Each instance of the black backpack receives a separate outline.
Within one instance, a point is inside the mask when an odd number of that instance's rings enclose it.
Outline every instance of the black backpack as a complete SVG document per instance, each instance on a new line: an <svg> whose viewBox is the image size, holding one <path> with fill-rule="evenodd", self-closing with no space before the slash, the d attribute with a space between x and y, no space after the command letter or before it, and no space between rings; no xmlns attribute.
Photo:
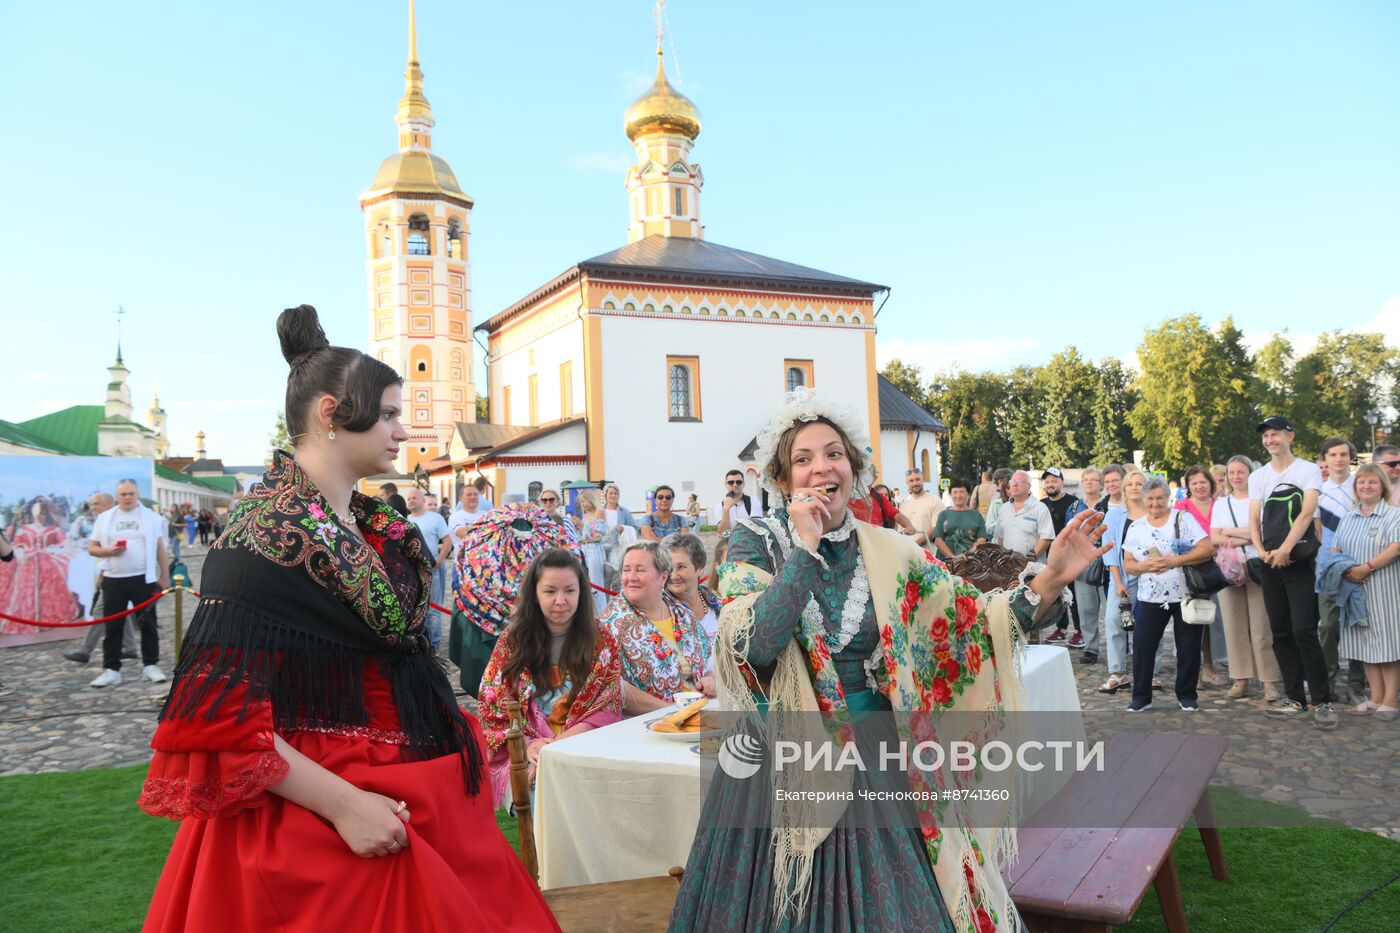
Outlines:
<svg viewBox="0 0 1400 933"><path fill-rule="evenodd" d="M1294 484L1280 484L1263 502L1261 512L1261 540L1266 550L1275 550L1284 543L1303 507L1304 491ZM1320 547L1313 525L1310 521L1305 532L1295 545L1289 557L1294 563L1314 559Z"/></svg>

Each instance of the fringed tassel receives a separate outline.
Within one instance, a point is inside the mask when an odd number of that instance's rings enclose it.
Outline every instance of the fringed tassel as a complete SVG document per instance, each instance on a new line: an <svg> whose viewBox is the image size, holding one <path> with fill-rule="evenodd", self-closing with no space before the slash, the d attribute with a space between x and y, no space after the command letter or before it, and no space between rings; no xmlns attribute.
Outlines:
<svg viewBox="0 0 1400 933"><path fill-rule="evenodd" d="M414 758L432 758L457 752L461 758L464 774L464 788L471 797L479 793L482 779L483 755L458 704L441 661L429 654L396 655L387 664L400 719L400 727L409 737L411 745L405 750Z"/></svg>

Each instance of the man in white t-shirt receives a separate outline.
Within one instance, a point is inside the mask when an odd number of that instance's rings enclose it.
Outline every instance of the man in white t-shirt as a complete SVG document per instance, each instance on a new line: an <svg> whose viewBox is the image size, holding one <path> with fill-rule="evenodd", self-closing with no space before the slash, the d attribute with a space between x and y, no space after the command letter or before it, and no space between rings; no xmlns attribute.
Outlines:
<svg viewBox="0 0 1400 933"><path fill-rule="evenodd" d="M461 491L458 509L453 512L448 521L448 527L450 534L459 539L465 536L469 527L486 516L491 510L491 506L482 504L480 492L474 485L469 484Z"/></svg>
<svg viewBox="0 0 1400 933"><path fill-rule="evenodd" d="M1351 463L1355 456L1355 447L1345 438L1335 437L1324 441L1321 447L1321 458L1326 464L1326 473L1321 488L1314 528L1320 542L1319 554L1325 554L1333 545L1333 537L1340 521L1355 506L1354 477L1351 473ZM1364 697L1366 682L1361 662L1349 662L1346 686L1340 683L1338 650L1340 630L1340 610L1335 599L1319 593L1319 636L1328 670L1331 696L1343 702L1360 702ZM1319 570L1315 580L1316 587L1320 587L1321 575ZM1356 700L1350 700L1349 695L1356 695Z"/></svg>
<svg viewBox="0 0 1400 933"><path fill-rule="evenodd" d="M1048 551L1055 536L1051 514L1043 502L1030 496L1030 479L1026 471L1015 471L1009 482L1010 501L1005 503L999 512L995 531L997 543L1007 549L1027 556L1036 561L1041 560Z"/></svg>
<svg viewBox="0 0 1400 933"><path fill-rule="evenodd" d="M1251 474L1249 482L1251 539L1263 562L1261 588L1287 697L1268 709L1270 715L1283 718L1301 716L1307 709L1310 692L1314 708L1314 725L1321 729L1335 729L1338 719L1332 709L1327 667L1318 635L1318 605L1315 590L1315 556L1302 561L1292 560L1293 549L1311 529L1323 481L1317 464L1294 457L1291 447L1296 432L1288 418L1273 415L1256 426L1270 461ZM1265 501L1284 485L1293 485L1303 492L1302 506L1284 540L1270 549L1263 542L1262 517Z"/></svg>
<svg viewBox="0 0 1400 933"><path fill-rule="evenodd" d="M136 481L127 479L118 483L116 491L117 507L98 515L87 550L93 556L104 560L102 590L104 611L110 615L142 603L169 585L169 560L166 549L167 521L141 503ZM142 679L158 683L167 679L158 666L159 646L156 612L153 604L134 614L141 633ZM107 621L103 646L104 670L91 684L94 688L121 684L121 650L125 619L119 618Z"/></svg>

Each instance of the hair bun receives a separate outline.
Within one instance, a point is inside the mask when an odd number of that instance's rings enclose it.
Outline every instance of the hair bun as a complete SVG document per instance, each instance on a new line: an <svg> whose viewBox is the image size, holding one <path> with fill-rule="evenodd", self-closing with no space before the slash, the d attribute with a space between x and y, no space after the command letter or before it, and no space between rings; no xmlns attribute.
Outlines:
<svg viewBox="0 0 1400 933"><path fill-rule="evenodd" d="M277 330L283 355L290 366L294 368L312 354L330 345L319 322L317 312L313 306L304 304L283 310L277 321Z"/></svg>

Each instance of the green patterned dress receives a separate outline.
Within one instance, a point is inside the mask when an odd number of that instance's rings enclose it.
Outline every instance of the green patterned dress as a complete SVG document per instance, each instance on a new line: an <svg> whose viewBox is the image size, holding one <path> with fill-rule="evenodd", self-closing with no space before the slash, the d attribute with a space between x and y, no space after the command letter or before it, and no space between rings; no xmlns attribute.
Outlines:
<svg viewBox="0 0 1400 933"><path fill-rule="evenodd" d="M772 803L770 786L761 781L735 780L716 769L671 918L671 933L728 931L748 933L795 933L799 931L954 931L952 921L934 877L924 842L911 817L907 829L855 827L851 807L816 851L813 861L811 898L805 916L774 918L774 854L771 833L763 826ZM862 591L857 579L859 549L851 521L823 537L817 551L827 566L800 547L792 547L786 560L776 538L790 534L784 509L769 518L744 522L733 531L728 561L757 566L773 574L772 584L754 605L754 627L747 657L761 679L767 678L781 651L789 642L810 599L816 598L828 632L834 635L859 611L859 626L845 646L832 654L851 711L889 711L889 700L870 689L865 662L878 652L878 630L866 583L863 608L850 604L849 593ZM856 789L890 780L874 769L855 775ZM1029 619L1035 611L1019 591L1011 606L1018 617ZM859 744L883 738L877 734L860 736Z"/></svg>

